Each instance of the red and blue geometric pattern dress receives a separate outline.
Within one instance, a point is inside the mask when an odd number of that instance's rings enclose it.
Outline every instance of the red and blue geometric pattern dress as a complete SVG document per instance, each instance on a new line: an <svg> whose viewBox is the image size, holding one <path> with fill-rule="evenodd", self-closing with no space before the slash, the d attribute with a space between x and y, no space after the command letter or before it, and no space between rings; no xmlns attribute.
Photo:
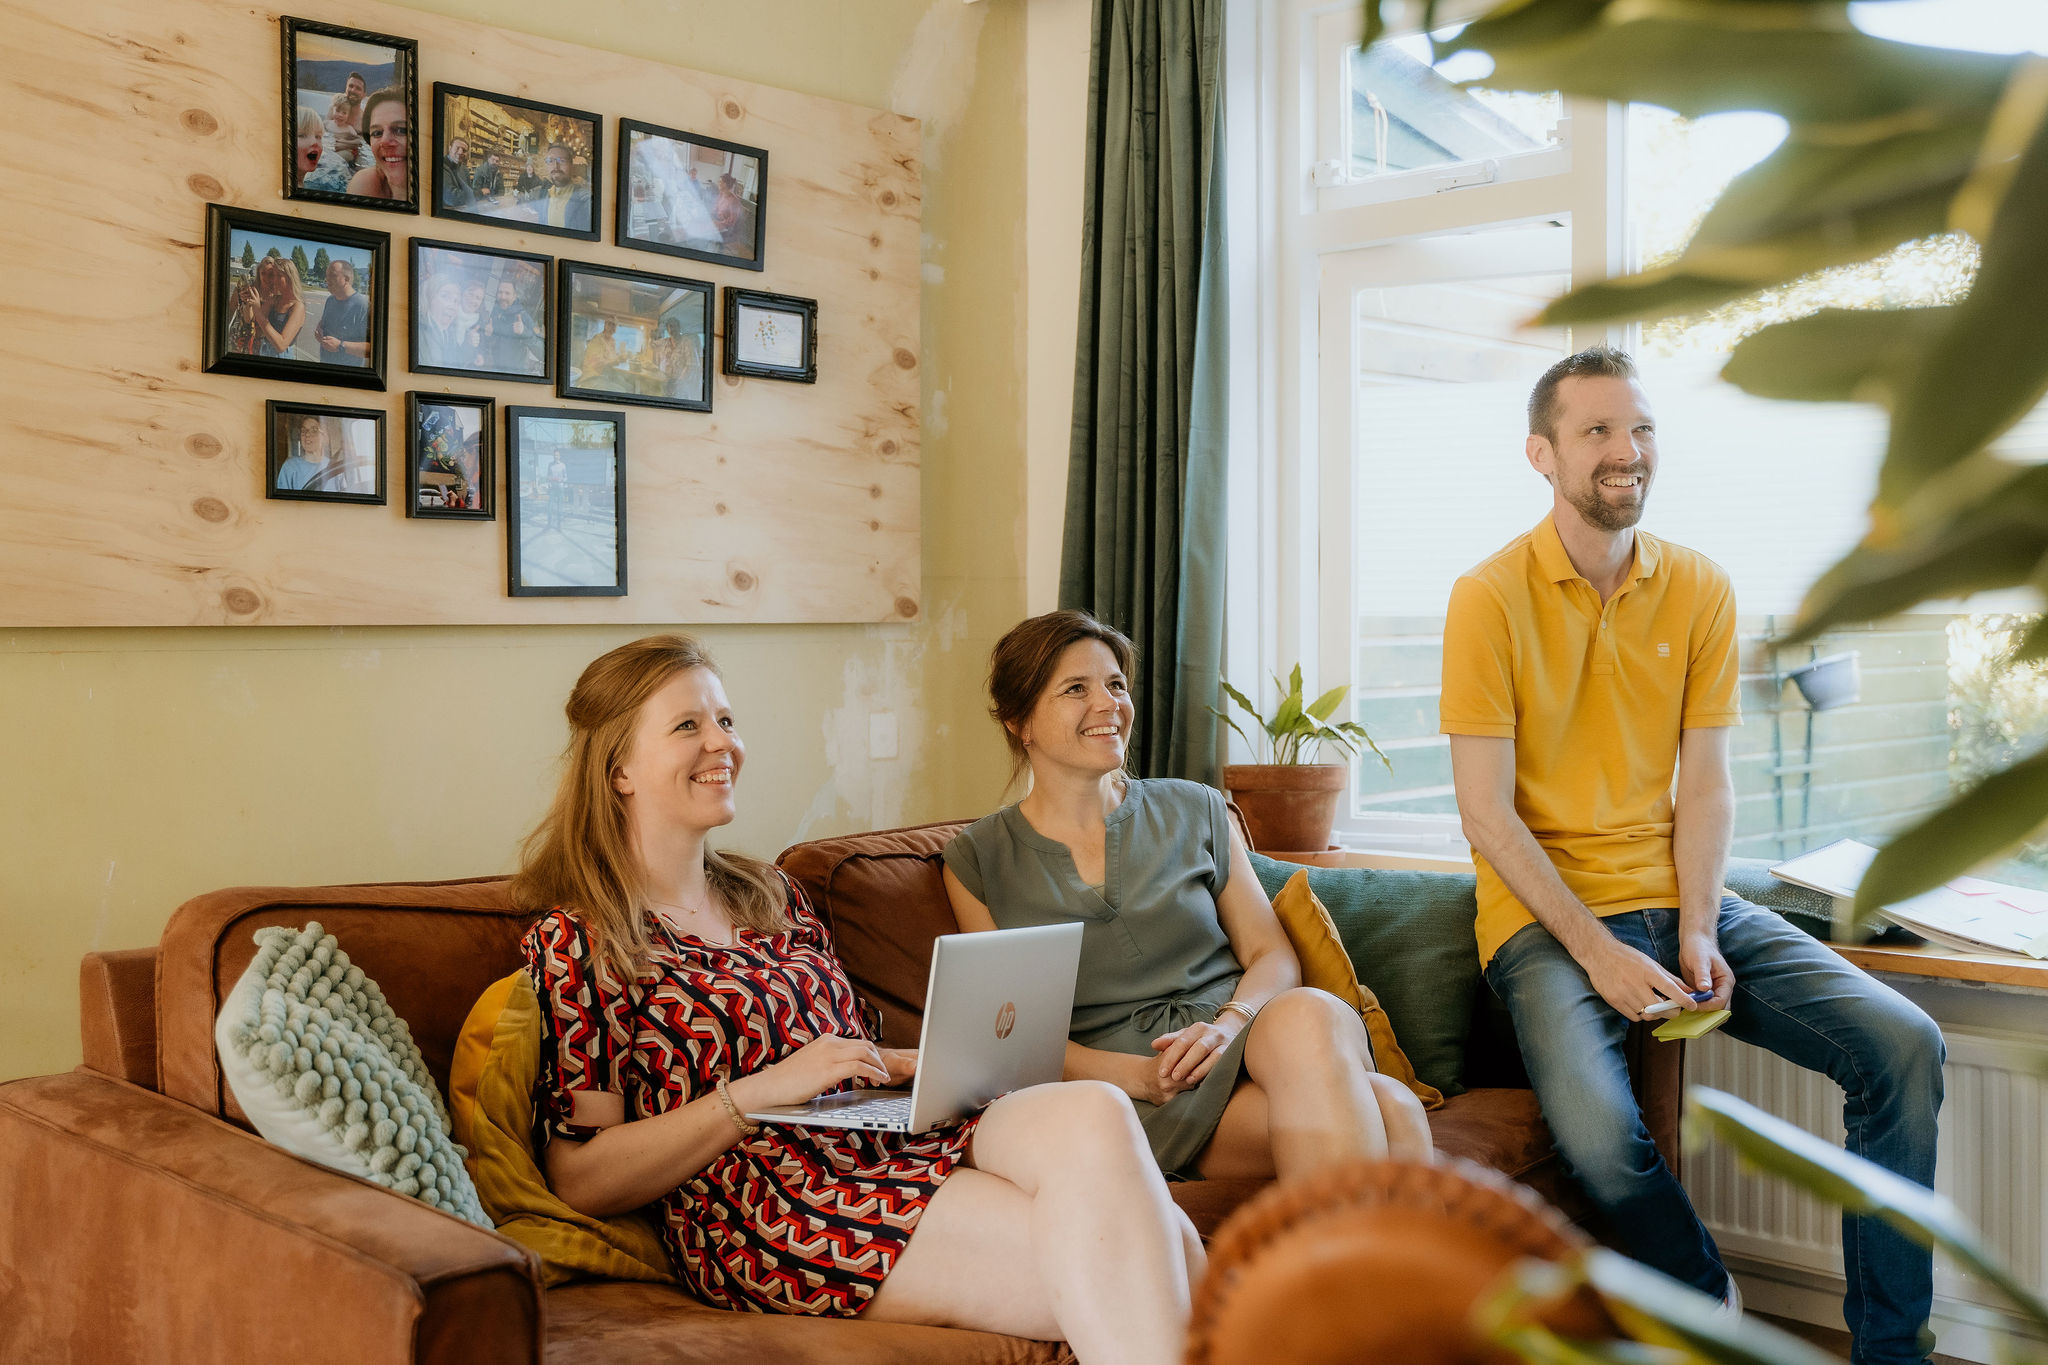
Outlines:
<svg viewBox="0 0 2048 1365"><path fill-rule="evenodd" d="M575 916L558 909L538 919L521 945L543 1009L542 1069L537 1092L537 1136L587 1140L598 1131L569 1123L573 1092L600 1089L623 1095L629 1120L649 1118L712 1092L717 1076L735 1080L781 1060L816 1037L833 1034L873 1037L824 927L786 877L788 928L772 935L741 928L732 946L712 945L673 930L654 916L652 967L624 994L596 969L585 930ZM707 1303L734 1310L848 1316L864 1309L894 1265L933 1194L964 1156L976 1119L918 1135L774 1125L736 1144L660 1201L666 1250L682 1282Z"/></svg>

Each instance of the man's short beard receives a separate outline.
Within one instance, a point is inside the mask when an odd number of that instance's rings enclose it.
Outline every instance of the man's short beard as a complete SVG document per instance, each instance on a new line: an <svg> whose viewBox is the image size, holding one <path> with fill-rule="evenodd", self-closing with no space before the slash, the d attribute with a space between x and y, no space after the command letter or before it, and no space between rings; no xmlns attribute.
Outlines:
<svg viewBox="0 0 2048 1365"><path fill-rule="evenodd" d="M1606 503L1599 490L1599 486L1596 482L1588 485L1581 493L1568 496L1568 500L1588 525L1602 531L1616 532L1632 528L1639 522L1646 506L1646 495L1633 503L1619 506Z"/></svg>

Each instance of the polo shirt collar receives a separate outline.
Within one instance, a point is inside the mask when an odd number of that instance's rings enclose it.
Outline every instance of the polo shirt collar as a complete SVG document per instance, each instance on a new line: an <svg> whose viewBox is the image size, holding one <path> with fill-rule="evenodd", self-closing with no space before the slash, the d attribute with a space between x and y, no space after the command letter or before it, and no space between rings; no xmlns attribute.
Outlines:
<svg viewBox="0 0 2048 1365"><path fill-rule="evenodd" d="M1581 578L1563 545L1552 514L1546 514L1532 533L1531 545L1539 566L1553 584ZM1660 557L1656 540L1637 529L1634 539L1634 562L1630 577L1637 581L1650 577L1656 570Z"/></svg>

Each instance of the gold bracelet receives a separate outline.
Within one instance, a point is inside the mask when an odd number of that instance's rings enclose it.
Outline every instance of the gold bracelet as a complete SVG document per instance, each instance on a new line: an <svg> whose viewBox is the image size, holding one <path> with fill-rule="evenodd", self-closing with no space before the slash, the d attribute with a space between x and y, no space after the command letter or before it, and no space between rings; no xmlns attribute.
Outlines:
<svg viewBox="0 0 2048 1365"><path fill-rule="evenodd" d="M1246 1028L1254 1021L1256 1012L1253 1008L1240 1001L1233 999L1225 1002L1216 1009L1216 1018L1220 1019L1225 1011L1234 1011L1242 1014Z"/></svg>
<svg viewBox="0 0 2048 1365"><path fill-rule="evenodd" d="M743 1136L750 1138L760 1133L764 1125L748 1120L731 1096L727 1079L720 1075L715 1082L716 1092L729 1118Z"/></svg>

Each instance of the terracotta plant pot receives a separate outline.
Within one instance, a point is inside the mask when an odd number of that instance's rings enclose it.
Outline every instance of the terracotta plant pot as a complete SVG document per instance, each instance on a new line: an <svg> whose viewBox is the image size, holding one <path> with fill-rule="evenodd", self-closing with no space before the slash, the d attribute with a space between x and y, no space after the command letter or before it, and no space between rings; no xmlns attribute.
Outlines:
<svg viewBox="0 0 2048 1365"><path fill-rule="evenodd" d="M1321 851L1328 848L1340 798L1349 780L1347 764L1304 764L1300 765L1225 765L1224 786L1243 812L1253 845L1261 851Z"/></svg>

